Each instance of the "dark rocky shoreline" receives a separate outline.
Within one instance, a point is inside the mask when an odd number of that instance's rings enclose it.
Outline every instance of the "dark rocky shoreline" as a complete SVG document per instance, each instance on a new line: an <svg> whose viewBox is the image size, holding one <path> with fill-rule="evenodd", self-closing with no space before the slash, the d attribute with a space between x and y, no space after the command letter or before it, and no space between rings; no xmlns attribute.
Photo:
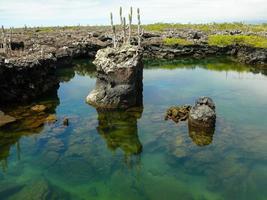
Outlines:
<svg viewBox="0 0 267 200"><path fill-rule="evenodd" d="M112 45L112 38L110 33L105 30L97 31L89 30L83 31L66 31L56 33L52 32L47 34L35 32L31 35L18 33L14 35L14 42L19 43L24 42L23 51L19 49L6 56L0 54L0 93L1 91L0 102L1 105L15 103L26 102L36 98L41 95L58 86L59 81L56 75L56 69L62 67L71 67L73 59L80 58L94 59L97 51ZM144 58L152 58L169 59L189 57L198 58L204 58L208 56L232 56L239 62L257 66L267 66L267 49L247 47L243 46L232 46L222 47L210 46L204 42L199 37L199 42L193 45L182 46L178 45L170 46L164 44L162 40L164 35L157 34L148 32L144 34L142 44L144 51ZM136 43L136 38L134 37L132 43Z"/></svg>

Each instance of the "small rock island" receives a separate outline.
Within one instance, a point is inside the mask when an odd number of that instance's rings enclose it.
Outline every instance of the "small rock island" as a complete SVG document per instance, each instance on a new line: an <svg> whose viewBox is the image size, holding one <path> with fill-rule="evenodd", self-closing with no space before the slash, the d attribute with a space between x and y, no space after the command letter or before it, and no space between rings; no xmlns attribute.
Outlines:
<svg viewBox="0 0 267 200"><path fill-rule="evenodd" d="M143 86L142 82L143 78L143 74L142 51L136 46L129 45L125 45L118 48L108 48L98 51L94 63L97 67L97 75L96 88L89 94L87 98L87 102L97 107L106 108L128 108L132 106L142 106L142 94Z"/></svg>
<svg viewBox="0 0 267 200"><path fill-rule="evenodd" d="M207 97L201 97L196 100L196 101L194 106L186 105L178 106L174 106L168 109L165 116L165 120L171 119L172 120L177 123L188 120L188 129L189 135L192 139L197 145L202 146L210 144L215 130L216 119L215 104L211 98Z"/></svg>

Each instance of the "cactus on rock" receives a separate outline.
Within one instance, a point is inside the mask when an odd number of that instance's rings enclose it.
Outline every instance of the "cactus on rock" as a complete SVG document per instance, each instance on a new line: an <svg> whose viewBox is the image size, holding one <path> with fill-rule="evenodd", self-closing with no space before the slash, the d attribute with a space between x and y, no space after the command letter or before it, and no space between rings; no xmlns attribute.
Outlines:
<svg viewBox="0 0 267 200"><path fill-rule="evenodd" d="M119 12L120 17L120 21L122 33L120 37L123 39L119 39L117 38L116 27L114 24L113 18L113 14L111 12L110 17L111 25L113 37L113 44L114 48L118 47L118 42L121 41L123 45L127 43L130 44L131 44L132 38L132 33L133 13L133 9L134 8L130 7L130 12L128 16L128 26L126 26L126 19L127 18L123 17L123 11L122 7L120 7ZM143 34L144 29L141 29L141 19L140 10L138 7L137 12L137 18L138 22L137 31L138 47L141 47L141 41ZM128 32L128 36L127 33L127 31ZM127 30L128 28L128 31Z"/></svg>
<svg viewBox="0 0 267 200"><path fill-rule="evenodd" d="M115 49L117 45L116 36L116 31L115 26L113 22L113 15L111 12L110 14L111 26L113 34L113 45Z"/></svg>

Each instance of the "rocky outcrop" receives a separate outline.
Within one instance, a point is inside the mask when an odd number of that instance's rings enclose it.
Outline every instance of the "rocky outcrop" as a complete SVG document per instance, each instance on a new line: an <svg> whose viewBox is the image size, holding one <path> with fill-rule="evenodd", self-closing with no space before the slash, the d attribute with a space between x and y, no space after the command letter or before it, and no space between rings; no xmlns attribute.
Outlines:
<svg viewBox="0 0 267 200"><path fill-rule="evenodd" d="M191 45L165 45L163 41L163 35L149 38L145 38L143 42L144 52L144 57L151 59L152 58L168 59L185 57L202 58L209 56L230 56L238 59L237 61L247 64L258 65L262 65L267 66L267 49L261 48L257 48L246 46L233 45L222 47L216 46L212 46L208 45L207 40L207 36L204 37L199 33L196 32L191 34L183 36L186 40L193 40ZM176 35L168 36L166 37L181 38L181 35ZM200 40L193 39L195 37L206 38L206 39Z"/></svg>
<svg viewBox="0 0 267 200"><path fill-rule="evenodd" d="M97 75L96 88L87 96L87 102L92 105L98 108L127 108L135 106L142 106L142 93L143 87L142 83L143 77L143 72L142 53L137 46L126 45L119 48L109 48L103 49L98 51L94 63L96 65Z"/></svg>
<svg viewBox="0 0 267 200"><path fill-rule="evenodd" d="M267 49L255 48L244 47L240 47L236 54L238 60L241 62L253 65L266 65L267 63Z"/></svg>
<svg viewBox="0 0 267 200"><path fill-rule="evenodd" d="M21 102L25 102L33 99L50 91L50 90L59 86L59 82L56 76L55 70L55 66L53 58L48 58L44 59L34 59L30 61L21 59L22 60L15 60L11 59L0 62L0 89L1 93L0 100L0 104L16 103Z"/></svg>
<svg viewBox="0 0 267 200"><path fill-rule="evenodd" d="M201 146L209 145L212 141L215 130L216 116L215 109L215 105L212 99L208 97L199 97L201 98L197 99L194 106L187 105L181 106L176 106L172 107L167 110L165 118L166 120L171 119L178 124L180 121L184 121L188 119L188 131L189 135L192 140L196 145Z"/></svg>
<svg viewBox="0 0 267 200"><path fill-rule="evenodd" d="M207 97L201 97L196 101L195 106L193 106L189 113L189 124L194 127L213 127L215 126L216 116L215 109L215 105L211 98Z"/></svg>

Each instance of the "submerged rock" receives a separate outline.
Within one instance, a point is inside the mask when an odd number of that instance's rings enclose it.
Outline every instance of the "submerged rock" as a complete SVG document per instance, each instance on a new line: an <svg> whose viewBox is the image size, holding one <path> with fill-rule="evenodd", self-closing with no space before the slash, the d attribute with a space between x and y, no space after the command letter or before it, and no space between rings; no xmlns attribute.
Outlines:
<svg viewBox="0 0 267 200"><path fill-rule="evenodd" d="M192 139L194 143L200 146L208 145L212 142L214 131L215 133L215 124L216 120L215 105L212 99L208 97L200 97L200 98L196 100L195 104L192 108L190 105L187 105L172 107L167 110L165 118L166 120L171 119L175 122L177 123L181 121L184 121L188 119L188 129L189 135Z"/></svg>
<svg viewBox="0 0 267 200"><path fill-rule="evenodd" d="M142 98L143 84L142 86L143 72L142 53L137 46L126 45L118 48L109 48L103 49L98 51L94 63L97 67L97 77L96 86L94 90L89 94L87 98L87 102L92 105L99 108L128 108L134 106L138 106L142 105Z"/></svg>
<svg viewBox="0 0 267 200"><path fill-rule="evenodd" d="M31 106L31 110L38 112L42 112L46 110L46 106L44 105L36 105L32 107Z"/></svg>
<svg viewBox="0 0 267 200"><path fill-rule="evenodd" d="M175 122L178 123L180 121L184 121L188 119L188 115L191 108L191 106L189 105L185 105L181 106L177 106L171 107L167 110L165 117L165 120L171 119Z"/></svg>
<svg viewBox="0 0 267 200"><path fill-rule="evenodd" d="M49 114L47 118L46 117L46 122L49 123L55 123L57 120L57 118L55 114Z"/></svg>
<svg viewBox="0 0 267 200"><path fill-rule="evenodd" d="M68 126L69 124L69 119L68 118L64 118L63 123L64 126Z"/></svg>
<svg viewBox="0 0 267 200"><path fill-rule="evenodd" d="M50 184L47 179L43 178L39 178L41 179L36 179L31 181L26 185L19 191L15 193L9 199L13 200L17 199L32 200L34 199L45 200L49 199L53 200L60 199L70 199L70 195L62 189Z"/></svg>
<svg viewBox="0 0 267 200"><path fill-rule="evenodd" d="M8 115L5 115L1 110L0 113L0 127L5 125L16 121L17 120L13 117Z"/></svg>

